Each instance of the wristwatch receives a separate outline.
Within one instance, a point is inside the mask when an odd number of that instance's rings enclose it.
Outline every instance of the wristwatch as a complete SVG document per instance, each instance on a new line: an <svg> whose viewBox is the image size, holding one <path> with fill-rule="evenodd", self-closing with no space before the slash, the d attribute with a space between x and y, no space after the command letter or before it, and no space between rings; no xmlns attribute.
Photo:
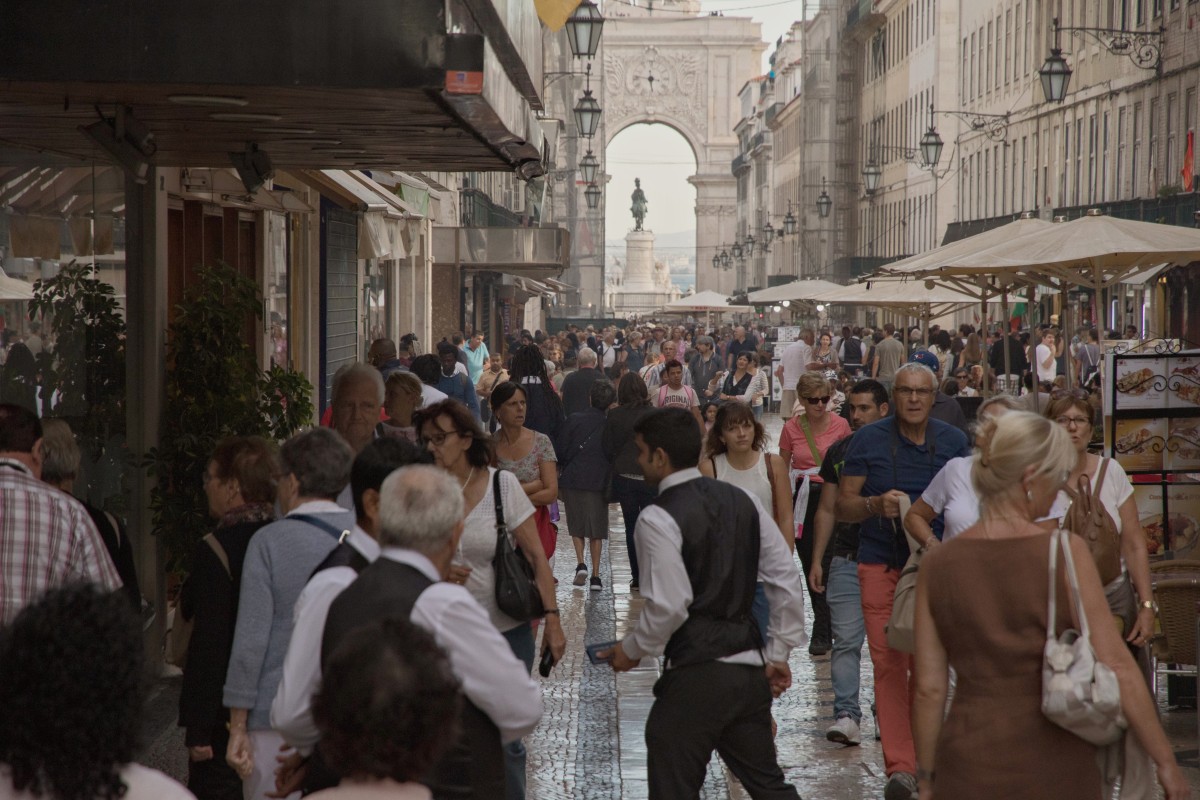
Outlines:
<svg viewBox="0 0 1200 800"><path fill-rule="evenodd" d="M1152 610L1157 615L1159 609L1157 605L1154 601L1150 600L1144 600L1139 604L1141 609L1148 609Z"/></svg>

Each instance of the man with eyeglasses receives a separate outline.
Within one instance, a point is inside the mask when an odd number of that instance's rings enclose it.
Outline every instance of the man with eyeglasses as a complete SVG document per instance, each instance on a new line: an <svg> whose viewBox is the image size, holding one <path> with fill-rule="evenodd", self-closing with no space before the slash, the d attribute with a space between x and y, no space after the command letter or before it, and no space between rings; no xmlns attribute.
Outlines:
<svg viewBox="0 0 1200 800"><path fill-rule="evenodd" d="M910 553L900 522L902 500L915 501L949 459L970 454L966 435L951 425L931 418L936 392L936 376L927 366L911 362L896 369L893 394L895 413L857 431L845 455L835 512L840 522L859 523L858 573L867 638L874 669L878 718L888 779L884 800L908 800L917 796L916 759L912 735L910 679L913 667L912 655L889 647L885 631L892 611L895 588ZM940 516L931 526L939 540L943 529Z"/></svg>

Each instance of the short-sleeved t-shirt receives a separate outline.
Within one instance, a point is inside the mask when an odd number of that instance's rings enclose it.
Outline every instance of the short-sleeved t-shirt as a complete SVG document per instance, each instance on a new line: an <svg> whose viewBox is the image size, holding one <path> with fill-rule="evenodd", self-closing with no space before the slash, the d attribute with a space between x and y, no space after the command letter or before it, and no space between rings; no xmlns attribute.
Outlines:
<svg viewBox="0 0 1200 800"><path fill-rule="evenodd" d="M471 572L465 585L472 596L485 608L492 623L503 633L522 624L499 611L495 597L495 575L492 563L495 556L497 539L492 476L497 470L488 468L488 488L477 505L466 515L464 529L453 563L469 567ZM509 471L502 471L500 480L503 511L511 542L515 545L516 541L512 531L534 514L534 509L516 476Z"/></svg>
<svg viewBox="0 0 1200 800"><path fill-rule="evenodd" d="M686 410L699 407L699 397L691 387L682 384L679 390L671 389L667 384L660 386L653 398L654 405L659 408L677 408Z"/></svg>
<svg viewBox="0 0 1200 800"><path fill-rule="evenodd" d="M753 354L756 350L756 346L749 336L740 343L735 339L730 342L727 352L730 357L729 364L730 368L736 368L736 360L741 353Z"/></svg>
<svg viewBox="0 0 1200 800"><path fill-rule="evenodd" d="M529 453L521 459L514 461L498 458L497 463L500 469L512 472L521 483L527 483L537 480L541 477L540 465L542 461L556 462L557 458L550 438L541 432L534 431L534 443Z"/></svg>
<svg viewBox="0 0 1200 800"><path fill-rule="evenodd" d="M875 348L875 355L879 361L877 376L880 380L890 381L894 379L895 372L903 362L906 350L903 344L893 337L885 337Z"/></svg>
<svg viewBox="0 0 1200 800"><path fill-rule="evenodd" d="M916 445L898 433L895 417L888 417L860 429L855 435L847 452L842 473L844 477L866 477L862 496L879 496L893 489L905 491L913 501L926 489L940 470L953 458L968 456L970 452L966 436L960 430L938 420L929 419L924 445ZM885 564L898 568L903 566L909 555L908 543L891 520L878 516L870 516L860 524L859 564ZM938 516L931 526L935 534L941 539L944 521Z"/></svg>
<svg viewBox="0 0 1200 800"><path fill-rule="evenodd" d="M948 541L977 522L980 512L978 495L971 480L971 470L975 462L976 456L953 458L940 470L921 497L935 512L943 516L944 522L942 541Z"/></svg>
<svg viewBox="0 0 1200 800"><path fill-rule="evenodd" d="M786 346L781 356L781 364L783 368L783 390L794 391L799 378L807 368L807 364L811 359L812 348L800 339Z"/></svg>
<svg viewBox="0 0 1200 800"><path fill-rule="evenodd" d="M800 417L796 416L786 422L780 434L779 445L780 451L790 451L792 455L790 468L802 471L821 466L813 461L812 453L804 432L799 422ZM822 433L813 432L813 441L819 454L823 457L833 444L851 434L850 426L845 419L839 416L827 413L829 423ZM820 476L813 476L813 482L821 482Z"/></svg>
<svg viewBox="0 0 1200 800"><path fill-rule="evenodd" d="M851 560L856 560L859 543L859 525L855 523L847 523L835 521L831 540L828 546L831 557L841 557ZM846 452L853 437L853 433L833 444L826 452L819 473L821 481L832 486L838 483Z"/></svg>

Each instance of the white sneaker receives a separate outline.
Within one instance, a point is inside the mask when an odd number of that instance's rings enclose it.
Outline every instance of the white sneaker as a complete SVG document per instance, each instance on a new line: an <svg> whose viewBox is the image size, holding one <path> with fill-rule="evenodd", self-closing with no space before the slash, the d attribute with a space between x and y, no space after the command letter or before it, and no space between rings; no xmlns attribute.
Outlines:
<svg viewBox="0 0 1200 800"><path fill-rule="evenodd" d="M859 745L861 741L860 728L853 718L848 716L844 716L837 719L834 725L829 728L826 733L826 738L830 741L848 745Z"/></svg>

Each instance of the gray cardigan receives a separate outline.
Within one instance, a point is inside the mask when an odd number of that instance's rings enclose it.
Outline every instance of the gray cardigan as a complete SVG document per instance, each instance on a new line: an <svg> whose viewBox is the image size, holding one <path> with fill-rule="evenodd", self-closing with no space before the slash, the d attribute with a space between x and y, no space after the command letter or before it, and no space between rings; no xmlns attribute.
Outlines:
<svg viewBox="0 0 1200 800"><path fill-rule="evenodd" d="M247 730L270 730L270 710L282 673L283 663L292 632L294 605L313 571L336 546L337 540L332 534L305 521L286 517L259 529L250 541L243 568L236 627L223 695L225 707L250 709ZM340 530L350 530L356 522L352 512L319 512L321 517Z"/></svg>

